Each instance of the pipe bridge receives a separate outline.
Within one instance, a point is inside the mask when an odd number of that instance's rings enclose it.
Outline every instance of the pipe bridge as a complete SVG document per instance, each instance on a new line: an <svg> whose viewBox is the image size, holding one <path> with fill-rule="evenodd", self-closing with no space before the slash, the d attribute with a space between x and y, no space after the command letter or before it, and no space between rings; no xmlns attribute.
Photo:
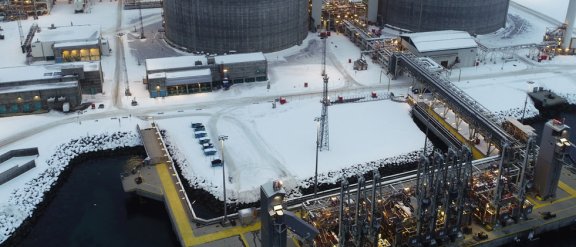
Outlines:
<svg viewBox="0 0 576 247"><path fill-rule="evenodd" d="M470 128L483 135L487 142L501 150L503 143L509 143L512 148L519 145L518 141L501 127L501 120L495 115L485 108L471 97L442 76L437 72L430 71L425 63L421 61L413 54L406 52L396 52L391 55L388 65L388 70L395 79L402 70L406 70L416 79L425 85L438 98L446 104L463 120L470 125Z"/></svg>

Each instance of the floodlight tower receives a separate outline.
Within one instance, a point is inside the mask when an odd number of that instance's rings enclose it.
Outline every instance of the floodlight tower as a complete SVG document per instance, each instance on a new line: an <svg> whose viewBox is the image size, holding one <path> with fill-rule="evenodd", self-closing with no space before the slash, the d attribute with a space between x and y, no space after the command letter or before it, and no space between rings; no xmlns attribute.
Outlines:
<svg viewBox="0 0 576 247"><path fill-rule="evenodd" d="M322 61L322 76L326 76L326 54L327 46L326 41L327 43L327 38L326 33L323 33L321 36L321 38L323 41Z"/></svg>
<svg viewBox="0 0 576 247"><path fill-rule="evenodd" d="M140 26L140 39L144 39L145 38L144 33L143 21L142 14L142 5L141 1L143 0L139 0L138 3L139 12Z"/></svg>
<svg viewBox="0 0 576 247"><path fill-rule="evenodd" d="M320 128L320 148L319 146L320 151L327 150L329 150L329 139L328 116L328 107L330 103L328 96L328 76L325 74L323 78L324 87L323 89L322 108Z"/></svg>
<svg viewBox="0 0 576 247"><path fill-rule="evenodd" d="M323 84L323 95L321 103L322 103L322 111L320 119L320 138L319 147L320 151L329 150L328 115L328 107L330 103L328 96L328 77L326 73L326 51L327 47L326 43L327 37L325 33L321 34L321 39L323 39L322 67Z"/></svg>
<svg viewBox="0 0 576 247"><path fill-rule="evenodd" d="M20 40L22 49L22 52L25 53L25 49L23 48L24 44L24 35L21 22L21 19L23 15L24 11L24 1L20 1L20 8L18 9L18 13L17 22L20 36Z"/></svg>

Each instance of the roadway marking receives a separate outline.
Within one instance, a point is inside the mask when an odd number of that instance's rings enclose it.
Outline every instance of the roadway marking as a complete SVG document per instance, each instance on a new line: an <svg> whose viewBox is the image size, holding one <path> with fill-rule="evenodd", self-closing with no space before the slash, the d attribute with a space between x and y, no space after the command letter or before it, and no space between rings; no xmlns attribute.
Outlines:
<svg viewBox="0 0 576 247"><path fill-rule="evenodd" d="M260 222L257 222L251 225L243 227L244 226L239 226L222 230L214 233L202 235L197 237L193 238L192 246L194 246L219 240L224 239L235 236L250 232L256 231L260 229ZM240 237L243 242L246 240L240 235Z"/></svg>
<svg viewBox="0 0 576 247"><path fill-rule="evenodd" d="M244 247L249 247L249 245L243 234L238 235L240 236L240 238L244 245Z"/></svg>
<svg viewBox="0 0 576 247"><path fill-rule="evenodd" d="M291 239L292 239L296 247L301 247L301 246L298 242L296 238L292 237Z"/></svg>
<svg viewBox="0 0 576 247"><path fill-rule="evenodd" d="M177 228L177 233L184 244L184 246L195 246L235 236L239 236L246 246L249 246L246 240L243 236L244 233L256 231L260 229L260 221L245 227L241 226L225 229L214 233L197 236L194 235L191 224L180 197L174 184L166 164L163 163L155 165L160 178L167 202L168 212L171 214Z"/></svg>
<svg viewBox="0 0 576 247"><path fill-rule="evenodd" d="M563 182L559 180L558 187L565 191L573 197L576 197L576 190L575 190Z"/></svg>
<svg viewBox="0 0 576 247"><path fill-rule="evenodd" d="M552 201L548 203L539 203L533 207L536 209L538 209L543 207L550 206L556 203L558 203L575 198L576 198L575 196L569 196L565 197Z"/></svg>
<svg viewBox="0 0 576 247"><path fill-rule="evenodd" d="M534 208L537 209L551 205L555 203L559 203L568 200L575 198L576 198L576 190L572 188L563 182L559 180L558 187L563 190L569 194L570 195L556 200L554 200L548 203L539 203L542 202L537 199L533 199L529 197L527 197L529 201L533 204L534 204Z"/></svg>
<svg viewBox="0 0 576 247"><path fill-rule="evenodd" d="M166 164L162 163L155 166L159 176L164 192L168 208L169 213L173 215L172 219L178 231L180 241L186 246L191 246L193 241L194 236L190 222L187 214L182 203L179 195L173 182L170 174L167 168Z"/></svg>
<svg viewBox="0 0 576 247"><path fill-rule="evenodd" d="M530 197L528 197L526 198L530 201L529 202L533 204L535 209L537 209L543 206L540 202L539 204L539 200L534 198L534 199Z"/></svg>

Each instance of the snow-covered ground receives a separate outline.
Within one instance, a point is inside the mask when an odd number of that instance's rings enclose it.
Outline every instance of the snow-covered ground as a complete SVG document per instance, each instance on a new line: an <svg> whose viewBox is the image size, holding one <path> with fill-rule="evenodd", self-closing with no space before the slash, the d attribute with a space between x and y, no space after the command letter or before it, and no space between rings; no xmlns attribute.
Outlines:
<svg viewBox="0 0 576 247"><path fill-rule="evenodd" d="M33 22L38 22L41 27L85 24L100 25L113 50L112 55L101 60L104 73L104 94L85 97L85 101L106 104L106 109L88 110L81 114L52 112L45 114L4 118L0 120L0 154L17 148L38 147L40 152L36 167L0 187L0 243L4 240L31 212L70 158L78 153L115 147L140 145L134 132L137 124L146 124L152 118L166 131L167 141L187 180L220 198L221 168L212 168L192 135L191 122L204 122L212 140L221 135L229 136L224 149L227 174L233 178L227 184L230 195L243 201L257 200L257 186L271 179L283 178L291 188L310 185L307 181L314 175L316 124L313 120L320 115L322 41L314 34L310 34L302 44L283 51L266 54L269 64L269 81L234 85L231 90L190 95L151 99L142 83L144 72L143 59L161 56L171 56L188 54L166 47L157 31L161 21L160 9L141 10L146 28L146 40L137 39L140 18L138 10L121 11L116 1L93 2L88 14L73 14L73 5L59 0L49 16L42 16L37 20L21 21L25 33ZM384 100L364 103L333 105L329 109L330 131L330 150L319 152L319 180L325 182L371 170L382 164L413 160L424 144L424 136L412 121L406 104ZM458 86L491 111L504 115L518 116L524 104L530 80L567 98L572 103L576 103L575 58L559 57L539 63L526 59L527 51L485 53L479 67L453 69L445 74ZM341 95L349 97L364 96L375 90L380 96L389 90L397 95L406 94L411 83L409 77L391 81L378 65L368 59L368 71L354 71L349 60L360 58L360 50L343 35L333 34L327 41L327 71L331 98ZM500 47L541 42L546 27L553 25L548 20L511 6L509 28L487 35L478 36L478 40L490 47ZM0 56L0 67L25 66L25 56L20 52L17 22L1 23L6 38L0 45ZM568 0L545 1L517 0L520 4L539 11L559 21L563 21ZM279 97L286 97L289 103L273 108L271 101ZM530 104L527 117L538 113ZM127 84L133 96L123 96ZM130 106L133 97L138 100L139 106ZM511 54L518 55L507 60L501 59ZM111 138L112 133L125 133L115 138ZM99 146L87 140L95 137ZM214 143L221 156L220 143Z"/></svg>
<svg viewBox="0 0 576 247"><path fill-rule="evenodd" d="M514 0L512 1L529 8L535 10L556 20L560 22L564 22L566 15L566 9L568 8L568 4L570 0Z"/></svg>
<svg viewBox="0 0 576 247"><path fill-rule="evenodd" d="M173 148L174 158L178 163L186 165L183 170L193 185L205 180L210 182L209 186L204 185L208 190L216 194L220 194L218 187L221 183L221 168L212 168L210 162L214 157L204 156L201 147L194 138L194 131L189 125L194 122L204 123L214 145L219 147L218 135L225 135L229 137L225 142L225 163L232 182L226 187L243 200L253 201L258 199L258 189L263 180L280 178L290 184L297 184L314 174L317 123L313 121L320 113L320 102L307 99L277 106L274 110L268 102L221 109L211 113L205 112L190 116L156 120L160 129L166 129L169 142ZM385 100L364 103L348 104L337 104L330 107L329 114L330 124L329 151L319 152L318 172L323 173L343 171L353 165L383 158L400 156L421 148L424 144L424 134L416 129L409 116L409 105ZM319 181L331 183L340 178L337 173L330 177L324 177ZM373 168L360 168L355 171L362 174Z"/></svg>

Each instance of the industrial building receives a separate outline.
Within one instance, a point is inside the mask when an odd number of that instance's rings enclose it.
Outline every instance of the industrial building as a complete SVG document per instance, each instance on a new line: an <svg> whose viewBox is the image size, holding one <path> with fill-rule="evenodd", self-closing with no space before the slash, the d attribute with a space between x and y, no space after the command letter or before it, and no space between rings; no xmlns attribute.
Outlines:
<svg viewBox="0 0 576 247"><path fill-rule="evenodd" d="M258 0L223 0L219 1L207 0L193 0L189 1L165 0L163 4L164 26L166 40L173 45L189 51L222 54L232 51L241 52L273 52L301 44L307 35L309 15L308 10L308 0L270 0L266 1Z"/></svg>
<svg viewBox="0 0 576 247"><path fill-rule="evenodd" d="M96 62L78 62L66 64L31 66L0 68L0 116L5 115L39 112L51 109L62 109L63 105L67 102L71 109L81 104L82 98L82 94L93 94L102 92L102 73L100 64Z"/></svg>
<svg viewBox="0 0 576 247"><path fill-rule="evenodd" d="M8 0L4 1L0 1L0 20L4 19L10 21L18 19L26 19L30 16L35 16L44 15L50 13L52 6L55 1L49 0L20 1L16 0Z"/></svg>
<svg viewBox="0 0 576 247"><path fill-rule="evenodd" d="M57 26L53 25L47 28L37 28L31 41L30 48L30 54L32 58L42 60L55 60L57 63L79 61L98 61L102 55L109 55L110 49L107 40L102 39L99 26L85 25Z"/></svg>
<svg viewBox="0 0 576 247"><path fill-rule="evenodd" d="M232 84L267 80L267 61L262 52L250 53L225 55L217 56L188 56L146 59L146 77L144 81L147 85L151 97L161 97L173 95L207 92L217 88L223 87L227 88Z"/></svg>
<svg viewBox="0 0 576 247"><path fill-rule="evenodd" d="M486 0L482 1L470 0L451 1L441 0L406 0L402 1L388 0L380 0L378 8L379 24L386 25L414 32L419 32L443 30L455 30L466 31L472 34L484 34L493 32L505 26L509 4L509 0Z"/></svg>
<svg viewBox="0 0 576 247"><path fill-rule="evenodd" d="M400 36L401 40L401 44L403 48L407 49L414 54L420 57L430 57L445 68L451 68L455 66L460 67L466 67L475 66L477 60L478 46L474 39L466 31L456 31L448 30L446 31L439 31L415 33L404 34Z"/></svg>
<svg viewBox="0 0 576 247"><path fill-rule="evenodd" d="M570 127L558 120L549 120L545 125L542 134L542 138L540 144L540 152L535 167L535 177L534 181L535 187L541 199L555 198L558 185L565 157L566 156L571 145L568 140L569 136Z"/></svg>

